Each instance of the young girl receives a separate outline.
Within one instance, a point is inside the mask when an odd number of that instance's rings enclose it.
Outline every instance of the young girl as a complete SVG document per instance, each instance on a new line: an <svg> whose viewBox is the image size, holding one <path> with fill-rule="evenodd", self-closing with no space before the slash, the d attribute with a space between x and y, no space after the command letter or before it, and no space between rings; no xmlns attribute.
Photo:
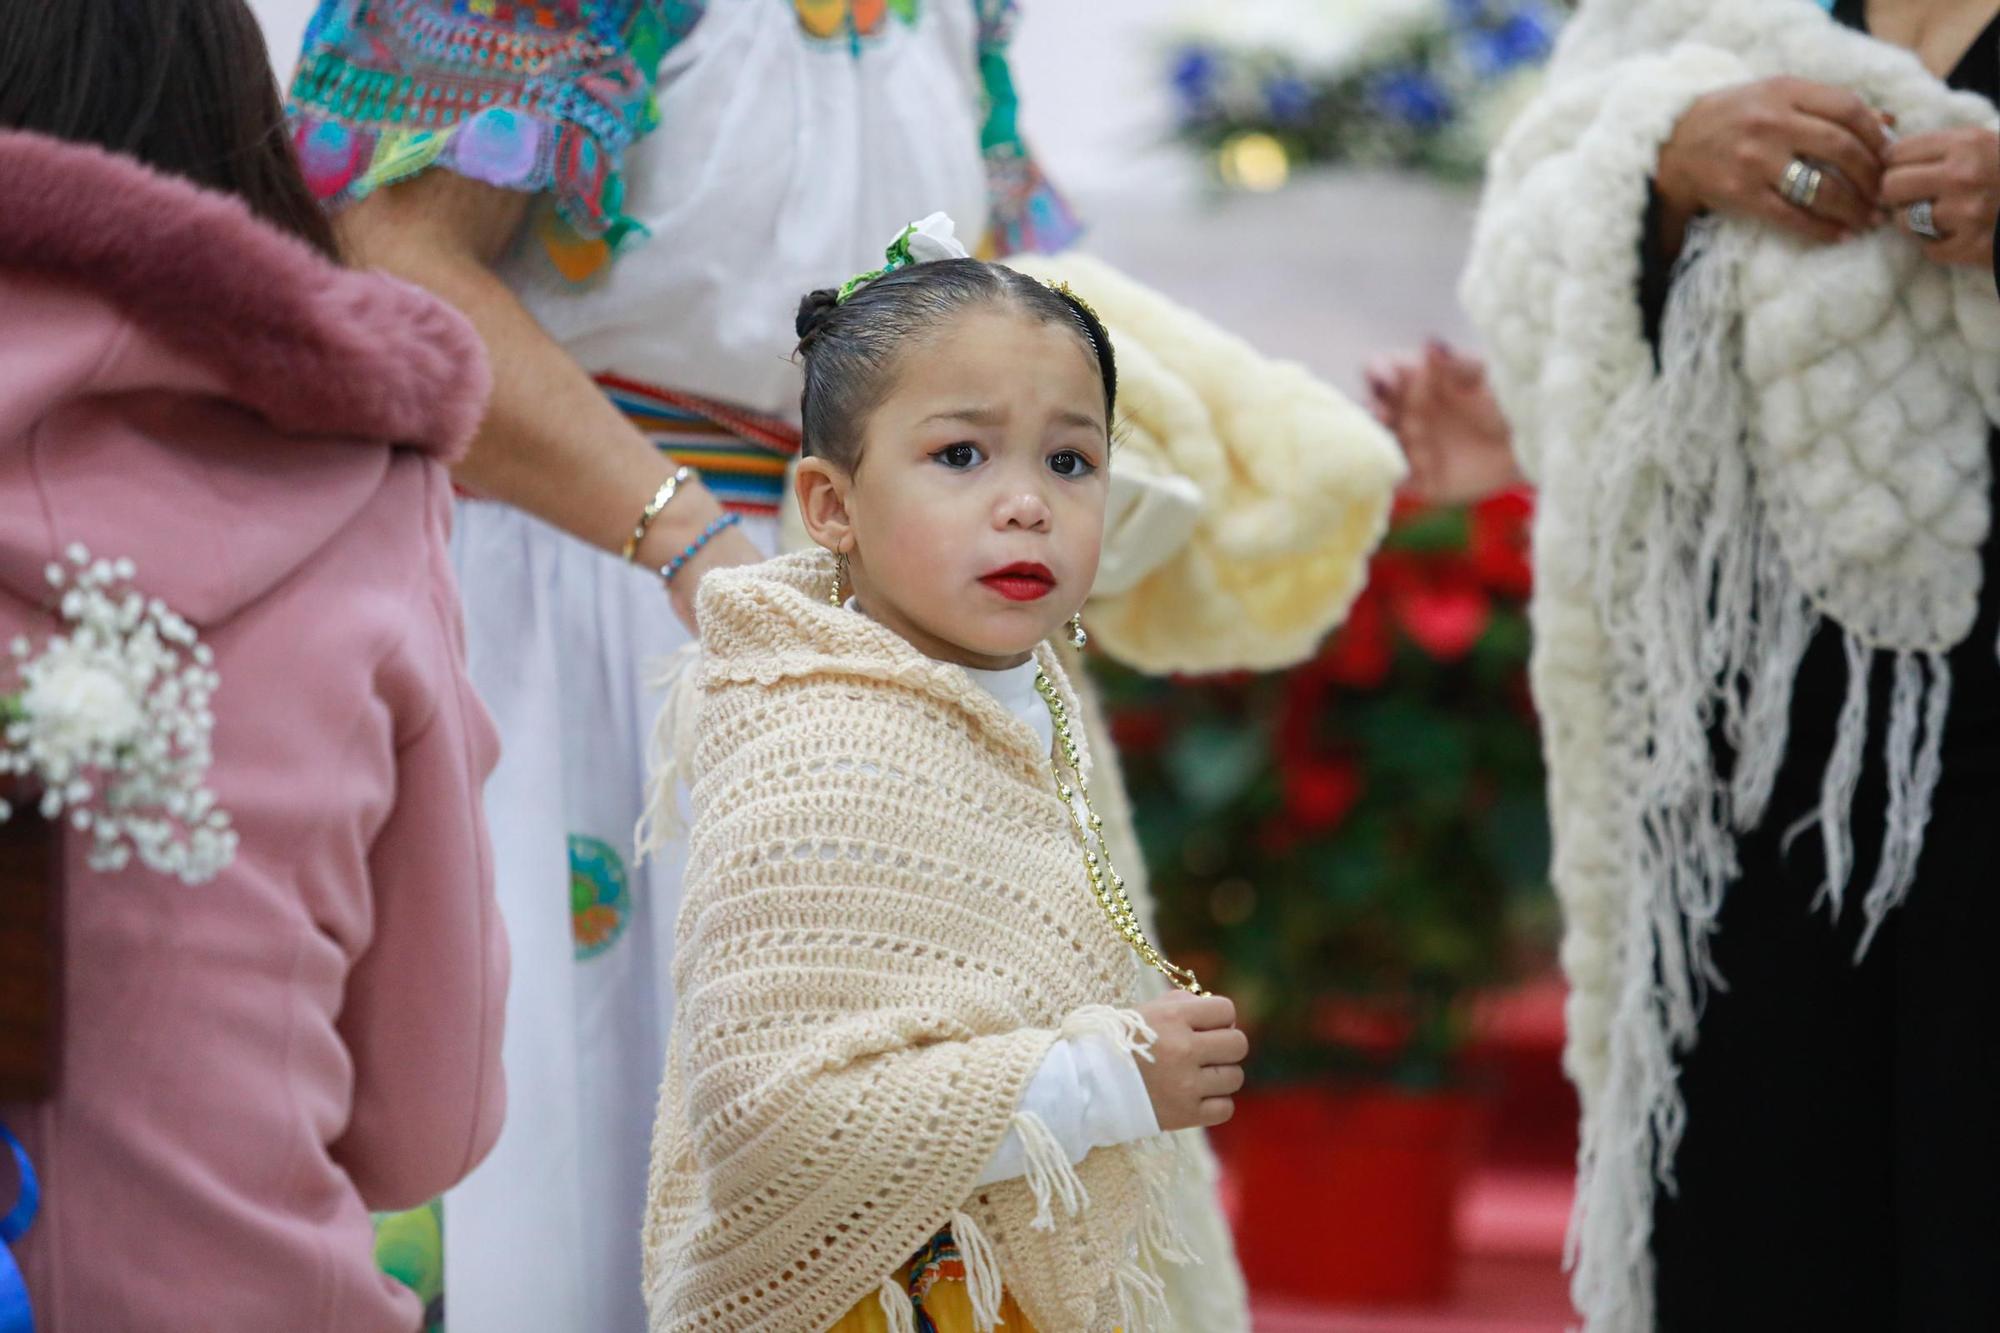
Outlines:
<svg viewBox="0 0 2000 1333"><path fill-rule="evenodd" d="M658 1122L645 1242L652 1328L860 1333L1040 1328L1048 1333L1164 1325L1160 1266L1183 1258L1164 1199L1182 1162L1162 1133L1228 1119L1247 1047L1231 1006L1161 955L1143 934L1099 838L1072 692L1046 642L1083 604L1099 562L1116 379L1109 338L1093 313L1068 292L966 257L937 217L905 230L883 271L806 298L798 322L806 378L798 501L819 551L711 576L699 597L705 652L692 760L695 829L676 950L677 1014ZM1148 1003L1160 975L1179 990Z"/></svg>

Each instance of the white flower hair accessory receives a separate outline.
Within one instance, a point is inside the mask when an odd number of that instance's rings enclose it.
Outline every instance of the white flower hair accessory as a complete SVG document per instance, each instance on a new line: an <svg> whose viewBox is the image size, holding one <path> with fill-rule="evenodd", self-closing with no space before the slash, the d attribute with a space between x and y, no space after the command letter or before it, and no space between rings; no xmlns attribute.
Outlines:
<svg viewBox="0 0 2000 1333"><path fill-rule="evenodd" d="M867 283L903 268L938 260L971 258L970 253L956 236L954 221L945 212L935 212L904 227L886 249L884 266L851 278L840 288L837 300L843 303Z"/></svg>
<svg viewBox="0 0 2000 1333"><path fill-rule="evenodd" d="M909 226L899 239L905 244L911 263L924 263L938 260L970 257L969 251L956 236L954 221L945 212L935 212Z"/></svg>
<svg viewBox="0 0 2000 1333"><path fill-rule="evenodd" d="M72 829L92 835L89 863L94 870L122 870L136 856L145 866L193 885L212 879L234 859L239 838L204 782L212 761L213 697L219 683L211 651L182 617L132 587L136 571L131 560L95 560L78 544L46 570L68 632L50 638L38 653L24 635L14 639L9 651L20 685L18 693L0 695L0 775L13 774L41 783L40 815L51 820L67 815ZM11 817L13 809L0 800L0 823Z"/></svg>

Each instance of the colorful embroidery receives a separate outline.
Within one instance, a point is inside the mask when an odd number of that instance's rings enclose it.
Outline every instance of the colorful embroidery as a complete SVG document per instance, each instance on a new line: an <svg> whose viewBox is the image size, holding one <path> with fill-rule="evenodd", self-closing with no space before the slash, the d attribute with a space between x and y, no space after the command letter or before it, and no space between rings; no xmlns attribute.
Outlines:
<svg viewBox="0 0 2000 1333"><path fill-rule="evenodd" d="M376 1264L383 1272L411 1289L424 1304L422 1333L441 1333L444 1326L442 1202L435 1200L422 1207L401 1213L379 1214L374 1218Z"/></svg>
<svg viewBox="0 0 2000 1333"><path fill-rule="evenodd" d="M317 196L337 207L437 165L495 186L552 195L563 240L575 246L596 242L604 257L645 229L624 213L623 154L656 123L653 85L662 56L689 33L702 15L705 0L548 0L544 3L508 3L504 0L320 0L291 89L294 140L307 180Z"/></svg>
<svg viewBox="0 0 2000 1333"><path fill-rule="evenodd" d="M573 833L568 840L572 917L575 957L579 962L604 954L623 936L630 923L632 904L626 868L617 852L604 841Z"/></svg>
<svg viewBox="0 0 2000 1333"><path fill-rule="evenodd" d="M294 142L309 185L331 207L345 206L386 185L438 166L493 185L551 196L553 207L537 218L536 232L559 273L577 283L597 275L621 247L645 236L644 225L625 213L624 154L658 123L653 89L661 61L703 17L707 0L548 0L538 4L499 0L320 0L290 92ZM1067 247L1082 231L1072 211L1038 168L1018 129L1016 92L1005 55L1019 0L979 0L979 59L985 105L983 138L992 220L984 252L993 255ZM856 54L893 19L914 26L922 0L792 0L800 28L814 40L847 42Z"/></svg>
<svg viewBox="0 0 2000 1333"><path fill-rule="evenodd" d="M810 36L823 41L846 40L857 48L861 40L879 33L888 17L892 15L907 26L915 23L918 17L920 0L792 0L801 27Z"/></svg>
<svg viewBox="0 0 2000 1333"><path fill-rule="evenodd" d="M912 1259L908 1269L907 1287L915 1310L918 1333L937 1333L936 1323L925 1311L925 1303L933 1288L941 1281L966 1282L966 1269L950 1230L946 1228L922 1247Z"/></svg>
<svg viewBox="0 0 2000 1333"><path fill-rule="evenodd" d="M613 375L599 375L597 382L614 404L661 450L700 473L705 484L729 510L749 515L770 516L778 513L784 492L786 467L799 451L799 433L791 425L710 400Z"/></svg>
<svg viewBox="0 0 2000 1333"><path fill-rule="evenodd" d="M1082 232L1081 222L1039 167L1021 135L1018 118L1019 101L1007 55L1018 13L1018 0L979 0L980 33L978 55L985 107L981 139L989 188L989 230L982 248L983 257L996 258L1019 252L1054 252L1072 245Z"/></svg>

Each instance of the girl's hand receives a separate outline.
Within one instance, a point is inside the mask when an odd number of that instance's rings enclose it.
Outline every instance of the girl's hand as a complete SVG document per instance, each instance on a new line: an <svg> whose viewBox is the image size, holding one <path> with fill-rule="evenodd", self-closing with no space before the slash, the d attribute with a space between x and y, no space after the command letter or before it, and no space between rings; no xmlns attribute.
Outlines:
<svg viewBox="0 0 2000 1333"><path fill-rule="evenodd" d="M1873 227L1889 143L1882 120L1856 93L1782 76L1728 89L1700 98L1685 112L1659 156L1655 183L1669 212L1668 254L1677 253L1686 223L1702 211L1763 220L1813 242L1828 243ZM1822 183L1810 210L1791 203L1781 191L1785 172L1796 158L1823 169Z"/></svg>
<svg viewBox="0 0 2000 1333"><path fill-rule="evenodd" d="M1472 504L1522 481L1512 451L1511 431L1490 389L1482 362L1433 340L1419 357L1400 358L1370 367L1366 373L1374 413L1402 444L1410 466L1409 494L1428 503L1442 505Z"/></svg>
<svg viewBox="0 0 2000 1333"><path fill-rule="evenodd" d="M2000 134L1982 128L1965 128L1910 135L1890 147L1879 201L1897 227L1914 235L1910 215L1913 204L1931 203L1932 225L1943 239L1927 240L1924 253L1935 262L1992 271L1996 223L2000 223Z"/></svg>
<svg viewBox="0 0 2000 1333"><path fill-rule="evenodd" d="M1235 1005L1226 998L1215 996L1198 997L1175 991L1138 1009L1156 1035L1151 1058L1137 1061L1162 1131L1219 1125L1233 1118L1233 1099L1245 1082L1241 1066L1249 1051L1247 1037L1235 1027Z"/></svg>

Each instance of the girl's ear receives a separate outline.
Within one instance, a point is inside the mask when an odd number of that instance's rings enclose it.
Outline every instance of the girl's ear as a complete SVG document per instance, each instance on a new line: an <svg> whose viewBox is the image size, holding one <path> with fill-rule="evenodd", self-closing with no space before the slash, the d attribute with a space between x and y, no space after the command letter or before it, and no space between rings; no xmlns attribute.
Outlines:
<svg viewBox="0 0 2000 1333"><path fill-rule="evenodd" d="M806 457L797 464L794 481L795 495L803 527L814 543L837 554L851 552L854 542L847 501L853 478L823 458Z"/></svg>

